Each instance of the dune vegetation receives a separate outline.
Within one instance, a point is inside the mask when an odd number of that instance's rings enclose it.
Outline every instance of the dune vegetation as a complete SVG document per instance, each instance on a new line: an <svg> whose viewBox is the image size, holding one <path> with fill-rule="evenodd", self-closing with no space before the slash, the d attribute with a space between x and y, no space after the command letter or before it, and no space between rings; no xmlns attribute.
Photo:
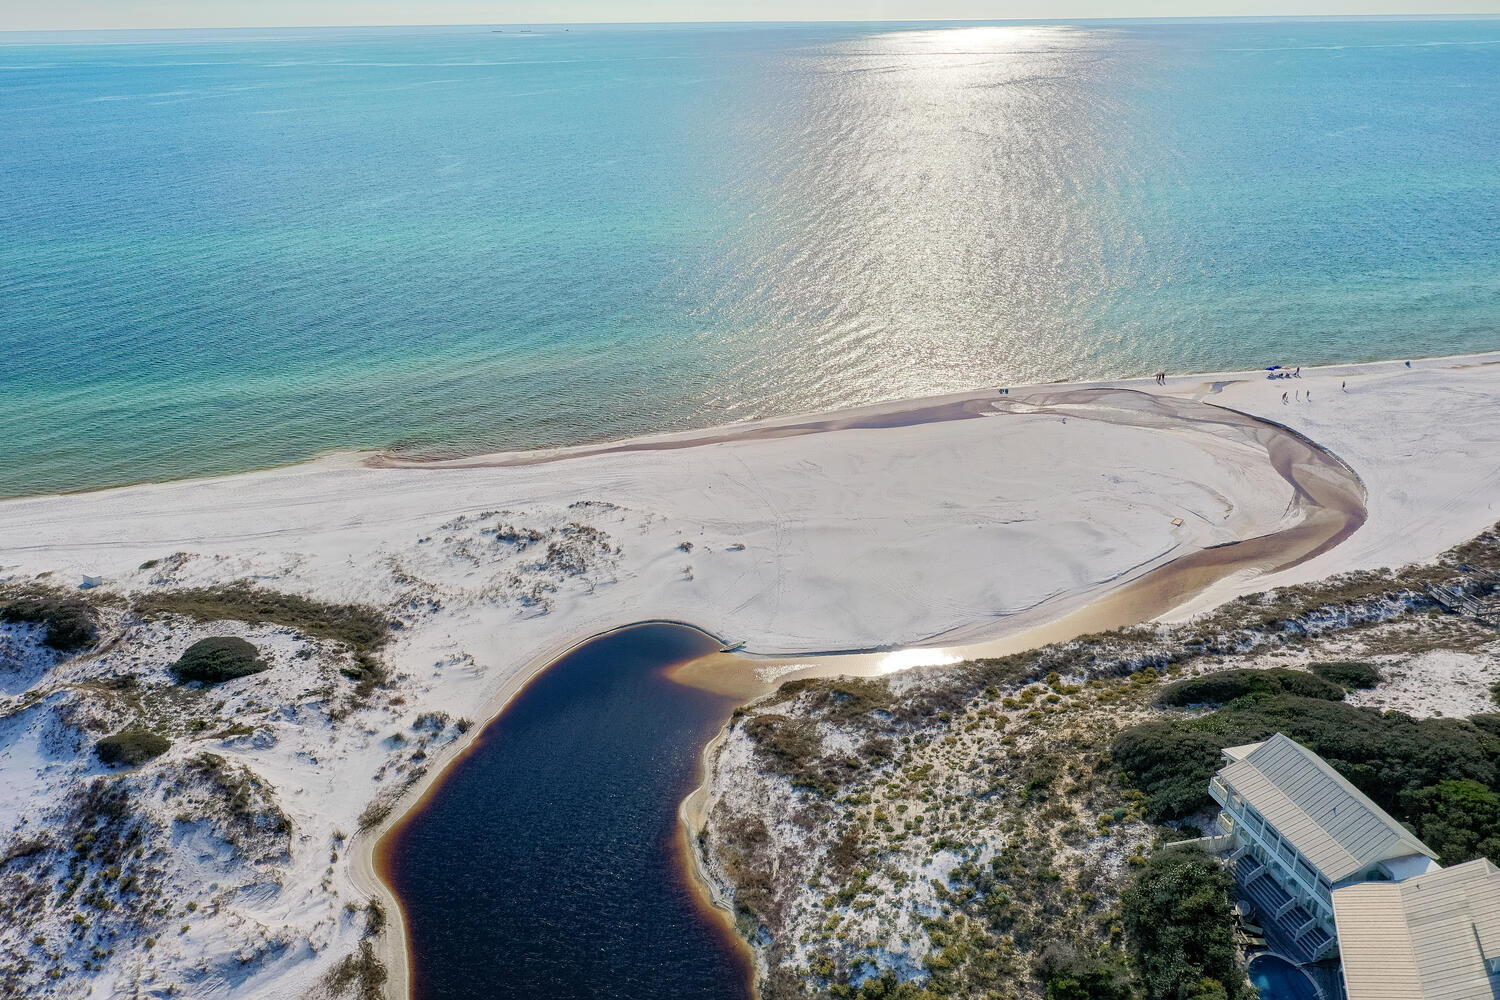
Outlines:
<svg viewBox="0 0 1500 1000"><path fill-rule="evenodd" d="M1224 748L1284 732L1322 754L1354 784L1418 831L1448 863L1500 853L1500 714L1491 714L1488 687L1500 677L1500 637L1487 623L1445 611L1426 594L1431 583L1488 593L1500 561L1500 538L1491 531L1430 564L1340 577L1242 598L1183 624L1124 629L1009 656L866 679L837 678L795 681L738 712L711 764L709 822L696 834L700 858L757 955L764 998L987 998L1229 1000L1253 995L1232 947L1228 874L1200 854L1158 849L1207 830L1214 811L1206 789ZM1472 677L1443 715L1402 712L1407 690L1386 680L1436 655Z"/></svg>

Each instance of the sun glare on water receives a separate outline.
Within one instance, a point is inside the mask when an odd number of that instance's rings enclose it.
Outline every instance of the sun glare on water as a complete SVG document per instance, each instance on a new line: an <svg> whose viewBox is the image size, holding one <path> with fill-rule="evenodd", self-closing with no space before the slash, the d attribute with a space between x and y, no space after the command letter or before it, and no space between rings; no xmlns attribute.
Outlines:
<svg viewBox="0 0 1500 1000"><path fill-rule="evenodd" d="M941 649L910 648L891 652L882 656L877 666L877 674L883 675L911 668L947 665L959 662L964 658Z"/></svg>

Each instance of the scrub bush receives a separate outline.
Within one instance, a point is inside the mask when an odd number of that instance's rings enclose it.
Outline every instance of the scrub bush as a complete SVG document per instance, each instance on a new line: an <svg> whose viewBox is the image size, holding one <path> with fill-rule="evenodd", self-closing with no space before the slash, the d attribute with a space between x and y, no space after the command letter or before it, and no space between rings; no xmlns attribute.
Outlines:
<svg viewBox="0 0 1500 1000"><path fill-rule="evenodd" d="M109 765L123 764L127 766L137 766L164 753L171 747L171 740L149 730L133 729L123 731L99 740L95 747L95 752L101 761Z"/></svg>
<svg viewBox="0 0 1500 1000"><path fill-rule="evenodd" d="M267 670L269 665L259 658L259 650L247 640L235 637L211 637L200 640L188 648L171 669L179 684L196 681L211 685Z"/></svg>
<svg viewBox="0 0 1500 1000"><path fill-rule="evenodd" d="M1347 690L1366 689L1373 688L1385 679L1374 665L1362 662L1337 661L1310 664L1310 670L1320 678L1343 687Z"/></svg>
<svg viewBox="0 0 1500 1000"><path fill-rule="evenodd" d="M51 590L37 589L0 594L0 621L8 623L32 623L46 625L47 633L44 643L51 648L64 652L74 652L91 646L97 638L98 628L97 614L91 604L82 597Z"/></svg>

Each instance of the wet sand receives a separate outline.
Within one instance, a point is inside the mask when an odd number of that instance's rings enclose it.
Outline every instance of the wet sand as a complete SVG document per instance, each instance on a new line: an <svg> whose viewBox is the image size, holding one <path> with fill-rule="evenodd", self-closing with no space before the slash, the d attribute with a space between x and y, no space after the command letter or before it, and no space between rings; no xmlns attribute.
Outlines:
<svg viewBox="0 0 1500 1000"><path fill-rule="evenodd" d="M927 663L1002 656L1048 644L1153 620L1230 575L1245 572L1268 573L1289 569L1332 549L1359 529L1366 519L1363 484L1349 465L1290 428L1231 410L1184 406L1180 401L1152 398L1147 409L1133 413L1144 426L1166 426L1177 420L1211 424L1264 446L1267 459L1293 490L1292 509L1297 518L1285 528L1242 540L1192 551L1150 567L1118 584L1084 607L1029 627L1020 614L1012 619L1017 631L999 638L968 640L975 628L934 636L907 649L920 649L924 655L892 658L889 650L871 649L783 656L723 655L702 658L676 668L673 675L681 682L749 700L764 695L788 680L820 676L872 676ZM1129 390L1086 389L1055 393L1027 401L1055 412L1084 413ZM1123 411L1111 410L1111 418L1119 420Z"/></svg>

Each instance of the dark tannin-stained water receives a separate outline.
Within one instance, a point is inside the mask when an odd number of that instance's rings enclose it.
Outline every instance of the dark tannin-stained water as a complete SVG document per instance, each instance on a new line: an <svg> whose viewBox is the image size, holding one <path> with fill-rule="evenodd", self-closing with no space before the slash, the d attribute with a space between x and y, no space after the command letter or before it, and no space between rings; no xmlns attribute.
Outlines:
<svg viewBox="0 0 1500 1000"><path fill-rule="evenodd" d="M720 648L710 636L683 626L652 623L611 633L577 648L534 680L451 767L427 798L379 847L378 862L406 912L411 951L414 1000L510 997L536 999L749 998L749 962L724 927L695 900L677 836L678 805L695 783L700 750L731 712L735 700L677 684L664 676L669 668Z"/></svg>

